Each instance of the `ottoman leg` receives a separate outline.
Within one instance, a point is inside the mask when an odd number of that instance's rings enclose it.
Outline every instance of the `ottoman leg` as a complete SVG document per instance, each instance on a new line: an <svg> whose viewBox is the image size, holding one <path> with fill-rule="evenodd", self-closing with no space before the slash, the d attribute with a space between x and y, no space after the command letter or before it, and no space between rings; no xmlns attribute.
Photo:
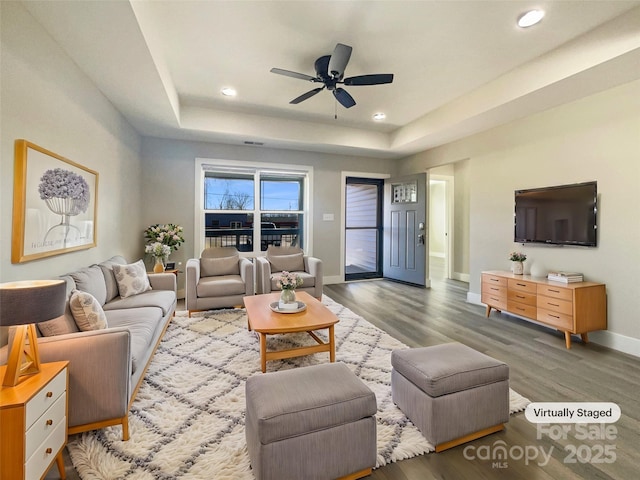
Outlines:
<svg viewBox="0 0 640 480"><path fill-rule="evenodd" d="M368 468L357 472L355 472L349 475L341 477L336 480L356 480L367 476L371 474L372 470L372 468Z"/></svg>
<svg viewBox="0 0 640 480"><path fill-rule="evenodd" d="M499 424L464 436L435 446L435 451L438 453L465 443L482 437L502 430L504 429L504 424Z"/></svg>

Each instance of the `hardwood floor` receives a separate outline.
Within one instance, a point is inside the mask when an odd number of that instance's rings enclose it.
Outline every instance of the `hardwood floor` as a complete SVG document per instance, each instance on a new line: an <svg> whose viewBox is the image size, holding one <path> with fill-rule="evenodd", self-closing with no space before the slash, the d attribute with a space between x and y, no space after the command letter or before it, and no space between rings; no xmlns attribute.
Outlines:
<svg viewBox="0 0 640 480"><path fill-rule="evenodd" d="M432 289L423 289L383 280L357 282L325 286L326 294L409 346L416 347L458 341L507 363L510 367L510 382L512 388L532 401L571 401L616 402L622 410L622 418L613 425L617 433L610 439L576 440L579 434L572 425L566 439L553 439L546 433L538 436L536 426L528 422L522 413L512 416L505 430L438 454L433 453L394 463L376 470L367 478L373 480L397 480L538 479L542 480L575 479L613 479L626 480L638 478L640 434L640 359L593 344L583 344L576 336L571 350L565 350L563 334L507 315L494 313L487 320L484 307L466 303L467 284L432 275ZM510 455L499 467L490 459L468 459L464 454L466 446L485 447L485 454L490 457L495 444L502 440ZM570 446L581 447L581 452L592 457L592 461L583 463L569 453ZM598 455L604 445L616 455L613 463L598 463L607 457ZM79 479L67 455L66 460L68 480ZM525 451L538 456L527 461L518 454ZM552 455L546 464L542 457L541 448ZM55 467L47 475L47 479L59 478Z"/></svg>
<svg viewBox="0 0 640 480"><path fill-rule="evenodd" d="M431 289L423 289L383 280L325 286L326 294L409 346L416 347L458 341L507 363L510 367L510 383L512 388L532 401L543 402L615 402L621 407L622 415L608 439L583 439L583 432L569 423L566 438L554 438L546 431L539 434L535 425L527 421L523 412L512 416L505 430L438 454L433 453L394 463L376 470L370 475L371 480L474 479L616 479L625 480L638 477L640 435L639 431L640 359L592 343L584 345L576 336L571 350L566 350L562 333L494 311L487 320L484 307L466 303L467 283L434 278ZM507 459L501 462L491 458L496 443L501 441L508 451ZM602 436L603 432L600 425L590 427L590 437ZM544 462L541 448L547 456L551 449L550 460ZM489 459L468 459L474 451L480 457ZM521 456L521 452L529 452L530 461ZM570 455L579 447L580 457ZM615 461L606 464L607 455ZM464 453L467 445L474 447Z"/></svg>

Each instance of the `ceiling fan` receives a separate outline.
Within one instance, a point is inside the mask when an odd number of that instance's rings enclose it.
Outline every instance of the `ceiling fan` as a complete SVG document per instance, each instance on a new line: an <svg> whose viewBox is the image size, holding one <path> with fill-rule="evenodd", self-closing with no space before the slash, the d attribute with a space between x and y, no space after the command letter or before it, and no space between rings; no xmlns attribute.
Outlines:
<svg viewBox="0 0 640 480"><path fill-rule="evenodd" d="M357 104L351 95L339 85L353 86L374 85L392 83L394 74L370 74L344 78L344 72L351 55L352 47L338 43L331 55L326 55L317 59L314 64L316 73L315 77L308 75L278 68L272 68L270 72L286 76L323 84L323 86L314 89L290 101L289 104L298 104L310 98L326 88L332 92L338 102L347 109Z"/></svg>

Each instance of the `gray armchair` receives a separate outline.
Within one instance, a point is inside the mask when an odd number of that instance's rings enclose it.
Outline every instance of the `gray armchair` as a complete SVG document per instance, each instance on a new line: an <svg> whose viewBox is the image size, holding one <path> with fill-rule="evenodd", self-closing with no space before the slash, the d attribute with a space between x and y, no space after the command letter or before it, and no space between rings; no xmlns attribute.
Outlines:
<svg viewBox="0 0 640 480"><path fill-rule="evenodd" d="M285 247L269 246L264 257L256 257L256 283L257 293L265 294L280 290L277 285L279 273L283 271L295 272L303 279L303 285L295 290L300 291L305 291L317 299L321 299L323 290L323 277L322 260L304 255L303 250L297 247Z"/></svg>
<svg viewBox="0 0 640 480"><path fill-rule="evenodd" d="M186 266L186 308L191 316L192 311L198 311L221 308L232 308L238 306L244 306L243 297L253 295L255 290L254 285L254 266L249 259L240 257L236 247L212 247L204 250L199 258L188 259Z"/></svg>

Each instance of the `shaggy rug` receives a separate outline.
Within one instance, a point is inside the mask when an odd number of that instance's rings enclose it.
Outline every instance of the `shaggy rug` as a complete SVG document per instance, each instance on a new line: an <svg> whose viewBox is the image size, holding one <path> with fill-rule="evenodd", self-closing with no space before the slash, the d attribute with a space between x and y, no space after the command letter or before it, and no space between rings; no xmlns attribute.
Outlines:
<svg viewBox="0 0 640 480"><path fill-rule="evenodd" d="M260 373L259 342L254 332L247 331L246 311L239 309L203 312L188 318L184 312L179 313L171 323L153 359L130 413L130 441L121 442L121 427L111 427L82 434L73 439L68 446L73 464L82 479L126 479L141 480L170 479L222 479L234 480L253 479L246 447L244 428L245 382L248 377ZM391 371L390 356L392 350L406 346L325 295L323 302L341 321L335 326L336 361L343 362L373 390L377 399L377 467L435 450L391 400L390 375ZM303 357L267 362L267 372L327 362L329 354L322 353ZM309 344L310 337L306 333L269 337L269 349L282 348L283 344ZM511 390L510 413L523 410L530 401ZM317 333L322 337L326 330Z"/></svg>

